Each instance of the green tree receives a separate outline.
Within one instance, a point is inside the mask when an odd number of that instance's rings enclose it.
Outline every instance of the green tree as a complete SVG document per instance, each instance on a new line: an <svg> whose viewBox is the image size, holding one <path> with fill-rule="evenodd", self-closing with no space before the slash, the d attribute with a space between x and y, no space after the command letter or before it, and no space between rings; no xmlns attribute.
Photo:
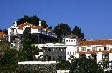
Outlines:
<svg viewBox="0 0 112 73"><path fill-rule="evenodd" d="M75 26L72 31L72 34L76 35L77 37L78 35L78 38L84 39L84 33L82 33L81 28L80 28L77 26Z"/></svg>
<svg viewBox="0 0 112 73"><path fill-rule="evenodd" d="M10 72L10 73L16 71L16 70L18 67L17 60L18 62L18 58L17 54L18 56L18 51L14 49L6 49L8 50L4 50L3 56L0 60L0 72L1 72L5 73Z"/></svg>
<svg viewBox="0 0 112 73"><path fill-rule="evenodd" d="M10 44L6 39L2 38L0 42L0 50L3 50L10 49Z"/></svg>
<svg viewBox="0 0 112 73"><path fill-rule="evenodd" d="M3 33L8 34L8 30L7 29L3 29Z"/></svg>
<svg viewBox="0 0 112 73"><path fill-rule="evenodd" d="M42 19L41 24L43 27L44 28L48 27L48 26L45 20L43 20Z"/></svg>
<svg viewBox="0 0 112 73"><path fill-rule="evenodd" d="M57 69L62 70L69 70L70 68L70 62L65 60L59 59L61 60L58 60L59 63L57 65Z"/></svg>
<svg viewBox="0 0 112 73"><path fill-rule="evenodd" d="M31 36L30 29L32 28L26 28L23 33L23 36L22 41L23 47L21 51L19 53L19 60L22 61L29 60L33 60L34 59L34 55L37 54L38 54L39 50L38 47L32 46L31 40Z"/></svg>
<svg viewBox="0 0 112 73"><path fill-rule="evenodd" d="M59 41L60 43L62 39L62 38L70 34L71 33L71 29L68 24L66 24L60 23L62 24L58 24L58 25L54 27L54 33L56 34Z"/></svg>
<svg viewBox="0 0 112 73"><path fill-rule="evenodd" d="M79 58L76 58L72 61L70 69L70 73L103 73L103 70L99 68L99 67L95 60L90 58L85 58L87 57L83 56Z"/></svg>
<svg viewBox="0 0 112 73"><path fill-rule="evenodd" d="M29 17L31 16L25 15L23 15L25 16L17 20L17 25L19 25L27 22L32 24L37 25L39 24L39 20L40 20L36 15Z"/></svg>
<svg viewBox="0 0 112 73"><path fill-rule="evenodd" d="M32 16L24 15L25 16L17 20L17 25L19 25L27 22L37 26L39 25L39 21L41 21L41 23L44 28L48 27L48 26L45 20L40 20L36 15Z"/></svg>
<svg viewBox="0 0 112 73"><path fill-rule="evenodd" d="M2 29L0 27L0 32L2 32Z"/></svg>

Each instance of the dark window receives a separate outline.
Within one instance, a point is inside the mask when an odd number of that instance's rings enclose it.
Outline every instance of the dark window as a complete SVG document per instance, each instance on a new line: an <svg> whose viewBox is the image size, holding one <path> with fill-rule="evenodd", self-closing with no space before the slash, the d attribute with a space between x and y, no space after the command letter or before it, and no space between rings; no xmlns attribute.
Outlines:
<svg viewBox="0 0 112 73"><path fill-rule="evenodd" d="M107 50L106 46L105 48L104 46L104 50Z"/></svg>
<svg viewBox="0 0 112 73"><path fill-rule="evenodd" d="M52 49L48 48L48 52L51 52L51 50Z"/></svg>
<svg viewBox="0 0 112 73"><path fill-rule="evenodd" d="M13 44L11 44L11 47L13 47Z"/></svg>

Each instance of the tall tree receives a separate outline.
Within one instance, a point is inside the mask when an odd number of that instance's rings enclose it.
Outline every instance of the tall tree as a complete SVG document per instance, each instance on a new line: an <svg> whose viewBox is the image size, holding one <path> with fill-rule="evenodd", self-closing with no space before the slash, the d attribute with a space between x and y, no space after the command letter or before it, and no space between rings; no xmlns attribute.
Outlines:
<svg viewBox="0 0 112 73"><path fill-rule="evenodd" d="M84 33L82 33L81 28L80 28L77 26L75 26L72 31L72 34L76 35L77 37L78 35L78 38L84 39Z"/></svg>
<svg viewBox="0 0 112 73"><path fill-rule="evenodd" d="M67 35L69 35L71 33L71 29L68 24L66 24L60 23L62 24L58 24L55 28L54 26L54 34L55 32L57 36L60 41L58 42L61 42L61 39Z"/></svg>
<svg viewBox="0 0 112 73"><path fill-rule="evenodd" d="M43 27L44 28L48 27L48 26L45 20L42 20L41 23Z"/></svg>

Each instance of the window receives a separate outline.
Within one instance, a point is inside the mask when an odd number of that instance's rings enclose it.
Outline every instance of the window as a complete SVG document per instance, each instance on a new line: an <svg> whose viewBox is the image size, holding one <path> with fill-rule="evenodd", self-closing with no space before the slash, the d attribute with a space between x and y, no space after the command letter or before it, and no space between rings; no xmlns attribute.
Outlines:
<svg viewBox="0 0 112 73"><path fill-rule="evenodd" d="M86 51L86 47L82 47L81 50L82 51Z"/></svg>
<svg viewBox="0 0 112 73"><path fill-rule="evenodd" d="M11 44L11 47L13 47L13 44Z"/></svg>
<svg viewBox="0 0 112 73"><path fill-rule="evenodd" d="M74 51L73 54L74 56Z"/></svg>
<svg viewBox="0 0 112 73"><path fill-rule="evenodd" d="M51 52L51 50L52 49L48 48L48 52Z"/></svg>
<svg viewBox="0 0 112 73"><path fill-rule="evenodd" d="M68 54L69 56L69 52L67 52Z"/></svg>
<svg viewBox="0 0 112 73"><path fill-rule="evenodd" d="M107 50L106 46L105 48L104 46L104 50Z"/></svg>
<svg viewBox="0 0 112 73"><path fill-rule="evenodd" d="M71 56L71 51L70 54Z"/></svg>
<svg viewBox="0 0 112 73"><path fill-rule="evenodd" d="M95 51L97 49L94 47L92 47L92 51Z"/></svg>
<svg viewBox="0 0 112 73"><path fill-rule="evenodd" d="M65 41L68 42L68 40Z"/></svg>

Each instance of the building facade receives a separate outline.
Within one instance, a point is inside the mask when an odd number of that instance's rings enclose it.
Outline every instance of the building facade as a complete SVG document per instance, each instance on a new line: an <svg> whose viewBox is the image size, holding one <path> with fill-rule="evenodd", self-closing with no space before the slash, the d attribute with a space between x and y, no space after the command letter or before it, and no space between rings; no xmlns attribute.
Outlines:
<svg viewBox="0 0 112 73"><path fill-rule="evenodd" d="M14 25L9 28L8 29L8 40L11 44L11 47L16 48L17 48L17 50L23 47L21 45L22 37L23 33L26 28L30 29L30 32L32 36L32 43L37 44L48 42L55 42L57 39L57 35L56 37L55 33L53 33L52 29L44 28L41 26L41 21L39 21L39 25L37 26L34 25L26 22L26 23L18 25L17 25L16 21Z"/></svg>
<svg viewBox="0 0 112 73"><path fill-rule="evenodd" d="M66 60L66 45L62 43L48 43L44 44L41 44L35 45L39 47L40 50L41 48L42 52L39 52L39 55L35 55L37 59L40 59L41 58L45 61L56 61L58 59L62 59Z"/></svg>
<svg viewBox="0 0 112 73"><path fill-rule="evenodd" d="M83 41L79 42L79 46L77 50L77 53L80 55L85 54L87 58L90 57L94 58L97 62L97 63L103 60L105 60L112 61L112 56L111 58L112 54L112 40L90 40L86 41Z"/></svg>

